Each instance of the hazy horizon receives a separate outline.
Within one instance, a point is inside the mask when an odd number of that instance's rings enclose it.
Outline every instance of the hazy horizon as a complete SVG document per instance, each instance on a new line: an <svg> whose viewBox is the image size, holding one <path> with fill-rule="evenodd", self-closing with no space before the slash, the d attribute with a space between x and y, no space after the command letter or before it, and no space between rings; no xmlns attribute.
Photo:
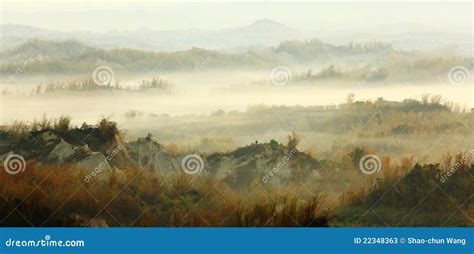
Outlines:
<svg viewBox="0 0 474 254"><path fill-rule="evenodd" d="M269 19L302 31L315 31L368 32L387 33L425 29L435 32L456 33L468 33L472 31L472 2L449 3L431 2L376 2L357 2L336 3L314 2L281 2L199 3L122 2L116 3L99 2L93 3L84 1L80 3L63 2L52 5L47 1L25 2L16 3L5 1L2 4L1 24L16 24L33 26L45 29L64 31L82 31L99 32L137 30L141 29L160 30L187 30L191 29L214 30L245 26L262 19ZM388 27L400 30L390 31L382 31L381 27ZM410 24L418 27L409 27ZM370 23L365 22L370 18ZM457 15L448 15L453 13Z"/></svg>

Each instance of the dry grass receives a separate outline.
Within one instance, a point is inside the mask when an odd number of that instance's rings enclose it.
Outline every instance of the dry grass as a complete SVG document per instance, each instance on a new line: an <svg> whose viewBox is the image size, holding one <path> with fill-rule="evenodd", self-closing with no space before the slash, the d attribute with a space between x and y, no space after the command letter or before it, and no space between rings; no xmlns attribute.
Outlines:
<svg viewBox="0 0 474 254"><path fill-rule="evenodd" d="M383 173L376 178L369 178L365 186L350 189L341 194L339 200L340 204L336 212L336 221L334 225L353 226L472 226L472 209L474 202L470 198L474 193L472 187L474 183L472 177L474 170L474 165L470 165L471 158L458 154L453 161L453 156L447 155L443 166L430 164L426 165L413 165L413 157L405 157L399 165L388 164L385 160Z"/></svg>
<svg viewBox="0 0 474 254"><path fill-rule="evenodd" d="M142 169L126 168L111 172L102 172L107 175L106 180L96 181L86 185L84 178L86 171L77 169L70 165L58 167L52 166L42 166L29 163L23 173L16 175L9 175L2 169L0 173L0 194L7 200L1 204L1 226L94 226L94 220L103 219L110 226L187 226L196 227L219 226L328 226L331 218L329 209L324 207L324 199L319 194L309 199L285 196L275 196L269 193L256 199L246 199L247 195L237 193L224 184L209 178L194 179L190 176L183 174L171 179L165 179L159 174Z"/></svg>

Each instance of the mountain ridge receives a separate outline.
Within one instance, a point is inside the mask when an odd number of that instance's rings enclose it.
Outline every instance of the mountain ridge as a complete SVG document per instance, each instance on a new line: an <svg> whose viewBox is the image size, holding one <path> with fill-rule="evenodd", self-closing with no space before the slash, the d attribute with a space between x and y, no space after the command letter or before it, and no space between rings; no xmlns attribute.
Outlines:
<svg viewBox="0 0 474 254"><path fill-rule="evenodd" d="M102 49L89 46L75 40L59 41L48 41L33 39L13 49L1 51L0 56L2 60L1 72L7 74L15 73L27 61L32 61L28 65L28 73L34 73L41 70L54 72L63 71L74 73L75 72L87 71L100 65L109 65L115 69L121 69L139 72L157 70L169 71L180 70L201 70L204 63L206 69L221 68L272 68L276 65L293 65L309 63L320 63L324 64L339 58L358 56L373 58L393 51L390 45L375 43L360 45L335 46L316 39L304 41L292 40L283 42L274 47L270 47L254 49L241 53L232 53L195 47L186 50L171 52L157 52L126 48Z"/></svg>
<svg viewBox="0 0 474 254"><path fill-rule="evenodd" d="M236 48L240 50L255 46L270 46L285 40L294 39L303 39L307 37L303 32L287 27L287 26L269 19L262 19L245 26L215 30L191 29L166 31L162 30L142 29L123 31L114 30L100 33L87 31L80 31L64 32L40 28L32 26L12 24L4 24L0 25L0 29L2 33L1 43L4 48L11 48L25 42L29 39L35 38L46 40L61 40L76 39L92 46L107 49L121 47L132 48L144 50L163 51L167 52L187 49L193 47L203 47L211 49L228 50L236 51Z"/></svg>

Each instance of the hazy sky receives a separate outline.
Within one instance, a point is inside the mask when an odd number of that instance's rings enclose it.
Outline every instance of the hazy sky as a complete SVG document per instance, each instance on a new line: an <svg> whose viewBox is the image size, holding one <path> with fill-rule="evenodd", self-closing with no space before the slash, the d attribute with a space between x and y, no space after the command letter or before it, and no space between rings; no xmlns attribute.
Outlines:
<svg viewBox="0 0 474 254"><path fill-rule="evenodd" d="M188 29L192 28L209 29L215 29L240 26L249 24L258 19L266 18L271 19L301 30L326 30L371 31L384 24L401 24L406 27L415 23L446 31L460 32L472 31L472 2L457 3L424 1L420 2L367 2L357 1L343 3L325 2L264 2L260 1L244 2L213 2L197 3L187 2L171 3L161 2L103 1L40 1L14 2L2 1L2 9L1 24L9 23L29 25L62 31L85 30L101 32L111 30L133 30L143 28L158 30Z"/></svg>

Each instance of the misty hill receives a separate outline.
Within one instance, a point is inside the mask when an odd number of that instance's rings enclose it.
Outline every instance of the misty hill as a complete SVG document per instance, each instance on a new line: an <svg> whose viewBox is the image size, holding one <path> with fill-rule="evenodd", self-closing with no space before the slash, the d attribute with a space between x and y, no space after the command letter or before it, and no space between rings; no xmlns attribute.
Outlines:
<svg viewBox="0 0 474 254"><path fill-rule="evenodd" d="M471 33L467 33L460 29L447 32L425 24L411 22L364 26L364 30L355 31L321 28L316 32L310 28L304 31L291 28L283 24L267 19L262 19L245 26L215 30L194 29L161 31L145 28L129 31L114 30L100 33L85 31L76 31L64 32L17 24L4 24L0 25L1 36L0 40L1 50L8 49L21 45L31 39L52 40L77 40L93 47L108 49L115 48L128 48L144 50L172 52L197 47L215 50L224 50L230 52L243 52L249 49L273 46L287 40L305 40L316 37L335 45L342 45L352 43L364 43L378 41L389 44L400 50L424 50L441 49L465 55L470 55L472 43Z"/></svg>
<svg viewBox="0 0 474 254"><path fill-rule="evenodd" d="M110 31L103 33L95 33L82 31L64 32L49 30L36 27L12 24L1 25L0 28L2 32L1 44L6 48L17 46L33 38L45 40L64 40L73 39L78 40L95 47L104 48L111 48L124 47L144 50L163 51L171 51L184 50L193 47L199 47L213 49L245 49L251 46L271 46L290 39L306 39L309 37L304 33L268 19L262 19L246 26L218 30L214 31L208 30L199 30L195 29L189 30L159 31L144 29L132 31Z"/></svg>
<svg viewBox="0 0 474 254"><path fill-rule="evenodd" d="M165 71L188 70L220 68L240 68L244 69L271 68L280 64L292 65L318 63L322 64L338 60L342 61L347 57L373 58L393 51L389 45L378 43L371 43L358 45L336 46L315 39L307 41L284 41L277 46L251 50L241 53L227 53L219 51L197 48L192 48L184 51L168 52L156 52L122 48L108 50L91 47L73 40L63 41L46 41L33 39L15 48L0 52L2 62L1 71L7 75L15 72L28 61L28 70L27 75L39 72L67 73L82 72L90 73L97 65L108 65L116 70L123 70L140 72L153 71Z"/></svg>
<svg viewBox="0 0 474 254"><path fill-rule="evenodd" d="M29 59L34 59L45 60L42 58L51 59L55 59L72 58L77 57L84 53L87 54L94 53L96 50L81 43L77 41L70 40L68 41L50 42L35 40L30 40L12 49L1 52L2 58L11 62L20 61L25 61Z"/></svg>
<svg viewBox="0 0 474 254"><path fill-rule="evenodd" d="M28 131L22 132L7 130L0 130L0 161L10 154L22 154L27 160L49 165L64 165L71 164L78 169L91 171L101 165L100 171L104 171L101 178L107 178L112 168L119 167L139 167L165 175L174 175L182 173L181 162L188 153L171 153L162 145L157 142L149 135L131 142L124 142L115 122L103 120L96 125L89 125L85 123L80 127L69 128L68 118L61 118L53 124L44 118L41 127L32 125ZM214 176L223 180L232 187L239 188L248 186L254 181L270 182L274 185L286 185L298 180L298 178L315 176L320 168L319 161L296 149L297 140L293 139L286 146L273 140L268 143L254 143L244 147L238 148L231 152L206 154L196 151L197 154L201 154L205 165L201 174Z"/></svg>

